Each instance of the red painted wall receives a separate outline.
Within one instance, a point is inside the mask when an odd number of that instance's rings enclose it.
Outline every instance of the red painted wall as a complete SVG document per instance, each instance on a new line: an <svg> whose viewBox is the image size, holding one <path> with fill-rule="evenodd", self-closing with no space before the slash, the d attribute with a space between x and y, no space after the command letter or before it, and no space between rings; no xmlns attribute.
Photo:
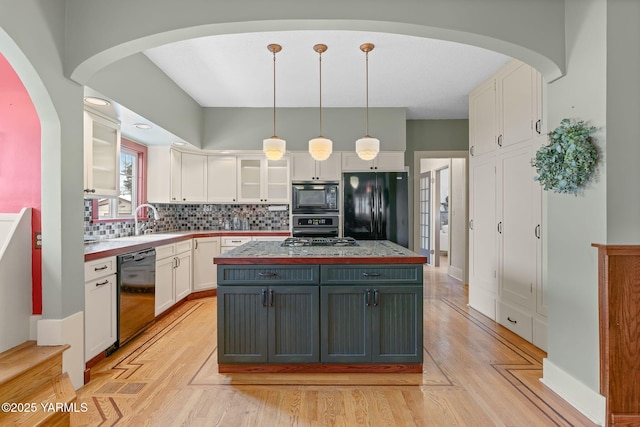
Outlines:
<svg viewBox="0 0 640 427"><path fill-rule="evenodd" d="M41 147L40 122L34 106L22 82L6 59L0 53L0 213L17 213L24 207L32 207L32 231L41 231ZM41 250L33 249L32 264L32 306L33 314L42 314L42 269Z"/></svg>

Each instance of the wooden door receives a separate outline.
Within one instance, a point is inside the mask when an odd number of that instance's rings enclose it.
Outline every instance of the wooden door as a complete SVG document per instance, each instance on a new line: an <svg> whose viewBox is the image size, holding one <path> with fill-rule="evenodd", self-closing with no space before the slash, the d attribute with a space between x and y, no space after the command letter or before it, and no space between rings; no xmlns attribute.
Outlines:
<svg viewBox="0 0 640 427"><path fill-rule="evenodd" d="M320 362L319 315L319 286L275 286L268 289L269 357L269 363L316 363Z"/></svg>
<svg viewBox="0 0 640 427"><path fill-rule="evenodd" d="M267 301L267 287L255 286L220 286L217 291L218 335L218 363L266 363L268 359L268 314L266 305Z"/></svg>
<svg viewBox="0 0 640 427"><path fill-rule="evenodd" d="M349 286L321 286L321 313L320 319L321 329L321 363L366 363L371 361L371 355L370 351L371 345L370 329L371 321L370 299L372 298L370 287L347 285Z"/></svg>

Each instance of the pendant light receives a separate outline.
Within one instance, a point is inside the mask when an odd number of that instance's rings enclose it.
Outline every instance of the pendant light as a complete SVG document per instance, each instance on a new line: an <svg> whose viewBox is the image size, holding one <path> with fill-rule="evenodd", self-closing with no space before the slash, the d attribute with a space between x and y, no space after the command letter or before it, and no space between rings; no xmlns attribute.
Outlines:
<svg viewBox="0 0 640 427"><path fill-rule="evenodd" d="M368 89L369 84L368 61L368 53L374 49L374 44L366 43L360 46L361 51L365 52L366 62L366 135L356 141L356 152L362 160L372 160L378 155L379 149L380 140L369 135L369 119L368 106L369 102Z"/></svg>
<svg viewBox="0 0 640 427"><path fill-rule="evenodd" d="M327 50L327 46L323 44L317 44L312 48L319 54L320 86L320 133L318 137L310 140L309 143L309 152L316 161L323 161L329 158L332 152L332 141L322 136L322 53Z"/></svg>
<svg viewBox="0 0 640 427"><path fill-rule="evenodd" d="M279 44L268 44L267 49L273 53L273 137L263 140L263 150L268 160L278 160L282 158L286 150L286 141L276 136L276 53L280 52L282 48Z"/></svg>

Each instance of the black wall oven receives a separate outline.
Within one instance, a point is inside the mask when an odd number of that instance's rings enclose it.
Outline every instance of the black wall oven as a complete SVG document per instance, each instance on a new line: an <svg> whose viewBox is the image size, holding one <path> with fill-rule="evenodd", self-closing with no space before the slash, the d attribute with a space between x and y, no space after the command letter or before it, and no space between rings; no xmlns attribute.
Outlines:
<svg viewBox="0 0 640 427"><path fill-rule="evenodd" d="M313 182L294 182L292 185L292 214L316 214L339 213L339 183L335 182L327 182L323 183Z"/></svg>

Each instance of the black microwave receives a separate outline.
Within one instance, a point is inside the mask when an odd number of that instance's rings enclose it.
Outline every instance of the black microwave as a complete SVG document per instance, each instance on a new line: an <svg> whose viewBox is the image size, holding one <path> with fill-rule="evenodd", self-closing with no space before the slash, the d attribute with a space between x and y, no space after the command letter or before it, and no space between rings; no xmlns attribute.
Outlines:
<svg viewBox="0 0 640 427"><path fill-rule="evenodd" d="M327 182L323 183L313 182L294 182L292 185L292 214L309 213L339 212L338 200L339 198L339 184L336 182Z"/></svg>

